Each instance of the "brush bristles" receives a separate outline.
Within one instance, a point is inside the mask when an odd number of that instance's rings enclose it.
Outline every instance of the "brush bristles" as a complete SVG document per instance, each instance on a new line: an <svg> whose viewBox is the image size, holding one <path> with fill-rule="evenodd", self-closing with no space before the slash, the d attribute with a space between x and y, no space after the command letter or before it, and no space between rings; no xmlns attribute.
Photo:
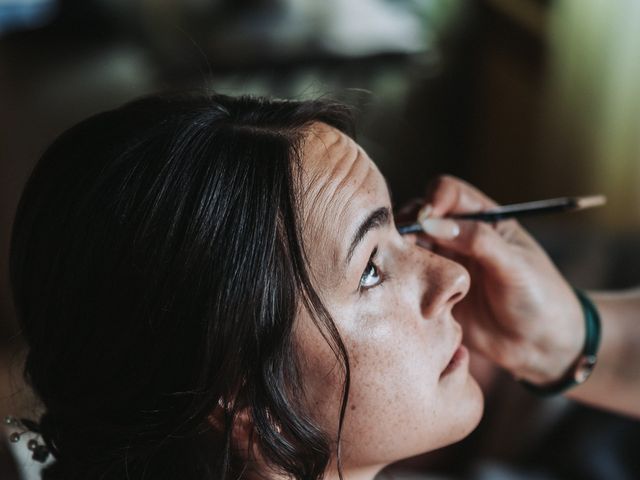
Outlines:
<svg viewBox="0 0 640 480"><path fill-rule="evenodd" d="M579 209L590 208L600 206L606 204L606 197L603 195L595 195L582 197L576 199L576 208Z"/></svg>

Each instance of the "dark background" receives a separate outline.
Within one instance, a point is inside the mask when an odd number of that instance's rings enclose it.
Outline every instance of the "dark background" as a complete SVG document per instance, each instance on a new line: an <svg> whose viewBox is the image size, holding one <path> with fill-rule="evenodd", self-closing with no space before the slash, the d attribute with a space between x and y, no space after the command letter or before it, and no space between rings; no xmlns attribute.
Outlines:
<svg viewBox="0 0 640 480"><path fill-rule="evenodd" d="M59 133L90 114L116 106L142 94L182 88L203 88L230 94L250 93L292 98L332 97L355 106L360 142L387 178L397 205L420 194L433 176L445 172L467 179L501 203L601 192L609 197L607 208L525 222L574 284L584 288L618 288L636 285L640 279L636 249L640 216L637 182L640 178L640 89L632 79L640 77L639 9L635 1L617 2L605 10L594 0L434 0L430 1L392 0L157 0L19 0L0 2L0 342L3 346L0 415L15 407L20 389L15 321L8 288L7 256L11 224L21 189L40 154ZM562 452L561 461L549 452L550 445L582 444L596 430L638 440L637 424L560 402L558 418L537 438L523 422L522 433L505 419L522 419L518 409L508 408L515 403L531 412L554 410L550 404L531 399L503 378L505 393L489 393L486 419L476 434L449 453L409 465L480 478L520 478L481 465L489 457L527 476L541 468L546 478L570 478L585 451ZM616 454L600 465L607 479L606 472L629 472L630 459L609 440ZM595 451L603 449L596 434ZM574 426L587 424L587 434ZM501 421L493 417L498 404Z"/></svg>

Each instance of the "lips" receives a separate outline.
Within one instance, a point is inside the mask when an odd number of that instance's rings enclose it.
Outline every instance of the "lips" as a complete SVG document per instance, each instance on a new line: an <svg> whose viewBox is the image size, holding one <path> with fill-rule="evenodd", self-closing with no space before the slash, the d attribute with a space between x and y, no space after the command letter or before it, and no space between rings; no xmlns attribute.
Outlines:
<svg viewBox="0 0 640 480"><path fill-rule="evenodd" d="M455 369L460 363L467 354L466 348L462 344L462 334L460 333L447 363L441 373L440 378L442 378Z"/></svg>

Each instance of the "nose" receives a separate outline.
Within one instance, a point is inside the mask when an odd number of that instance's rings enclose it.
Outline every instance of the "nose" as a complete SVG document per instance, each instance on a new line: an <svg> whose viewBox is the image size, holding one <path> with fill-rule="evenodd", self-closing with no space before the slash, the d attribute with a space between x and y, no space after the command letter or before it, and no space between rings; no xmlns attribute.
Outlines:
<svg viewBox="0 0 640 480"><path fill-rule="evenodd" d="M470 289L470 277L466 268L459 263L421 248L421 259L419 271L421 272L421 312L423 317L427 319L434 318L439 318L443 315L449 314L454 305L464 298Z"/></svg>

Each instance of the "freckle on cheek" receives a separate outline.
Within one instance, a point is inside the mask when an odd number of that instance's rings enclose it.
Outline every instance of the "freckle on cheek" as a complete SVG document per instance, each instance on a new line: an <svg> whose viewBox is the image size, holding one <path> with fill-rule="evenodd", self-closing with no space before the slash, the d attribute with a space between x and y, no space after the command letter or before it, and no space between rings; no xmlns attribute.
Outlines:
<svg viewBox="0 0 640 480"><path fill-rule="evenodd" d="M356 409L356 405L354 403L353 405L352 403L351 408L352 411Z"/></svg>

